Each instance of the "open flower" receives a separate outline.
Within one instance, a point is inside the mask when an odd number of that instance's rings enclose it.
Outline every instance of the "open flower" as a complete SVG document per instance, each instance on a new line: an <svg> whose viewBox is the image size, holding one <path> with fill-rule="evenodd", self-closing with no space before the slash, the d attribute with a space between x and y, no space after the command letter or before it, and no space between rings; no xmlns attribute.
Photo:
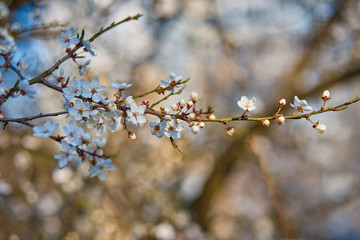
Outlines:
<svg viewBox="0 0 360 240"><path fill-rule="evenodd" d="M33 129L35 138L36 137L42 137L46 138L50 137L53 132L57 129L59 125L58 123L54 124L53 124L51 120L49 120L42 126L34 126Z"/></svg>
<svg viewBox="0 0 360 240"><path fill-rule="evenodd" d="M93 51L92 46L89 40L82 40L82 43L84 47L84 51L88 51L92 56L96 56L96 53Z"/></svg>
<svg viewBox="0 0 360 240"><path fill-rule="evenodd" d="M71 44L77 45L75 44L79 43L79 40L76 36L75 38L75 33L73 28L68 29L70 30L61 30L61 38L57 39L56 42L63 45L63 48L68 48L72 45Z"/></svg>
<svg viewBox="0 0 360 240"><path fill-rule="evenodd" d="M137 106L136 103L132 103L130 106L130 107L131 108L126 111L128 118L131 123L132 124L142 126L146 121L146 117L145 119L144 114L146 107L145 105Z"/></svg>
<svg viewBox="0 0 360 240"><path fill-rule="evenodd" d="M95 102L100 102L105 96L101 93L107 88L104 86L100 86L99 80L98 77L94 77L92 81L90 83L88 82L84 82L83 85L83 89L82 96L86 98L93 98L91 99Z"/></svg>
<svg viewBox="0 0 360 240"><path fill-rule="evenodd" d="M110 88L112 89L116 89L123 90L128 88L132 86L132 84L127 84L126 82L122 81L118 81L116 82L112 82L111 86Z"/></svg>
<svg viewBox="0 0 360 240"><path fill-rule="evenodd" d="M76 120L80 121L83 117L88 118L90 114L90 104L87 102L83 102L79 99L77 99L74 104L74 107L70 108L68 112L69 112L70 116L71 114L75 119Z"/></svg>
<svg viewBox="0 0 360 240"><path fill-rule="evenodd" d="M181 131L185 128L179 123L177 123L175 119L173 119L169 121L164 121L160 123L160 126L161 130L165 133L163 134L169 138L172 137L175 139L180 139L181 137Z"/></svg>
<svg viewBox="0 0 360 240"><path fill-rule="evenodd" d="M78 160L80 158L76 153L76 148L68 143L67 141L63 140L61 142L61 147L63 151L56 154L54 156L55 159L58 159L58 163L57 163L59 168L64 168L68 163L70 161L74 159Z"/></svg>
<svg viewBox="0 0 360 240"><path fill-rule="evenodd" d="M102 181L106 179L108 171L116 170L115 166L111 165L112 161L113 160L109 159L104 160L99 158L98 157L97 162L95 165L91 165L89 170L90 174L90 177L94 177L96 176Z"/></svg>
<svg viewBox="0 0 360 240"><path fill-rule="evenodd" d="M157 136L158 138L162 138L164 134L165 133L161 130L160 125L160 119L155 120L157 121L153 121L148 124L150 125L152 134Z"/></svg>
<svg viewBox="0 0 360 240"><path fill-rule="evenodd" d="M163 88L169 87L170 86L174 86L171 88L167 90L171 90L170 91L174 89L174 87L177 88L182 87L176 83L181 80L182 80L182 77L181 76L177 76L176 74L172 72L172 74L171 72L168 79L165 79L161 80L161 84Z"/></svg>
<svg viewBox="0 0 360 240"><path fill-rule="evenodd" d="M249 100L246 96L242 96L240 100L240 101L237 102L238 106L242 109L246 111L252 111L256 109L255 102L256 101L255 97L254 97Z"/></svg>
<svg viewBox="0 0 360 240"><path fill-rule="evenodd" d="M291 107L295 108L299 112L308 111L312 111L313 108L310 106L308 104L306 100L300 100L296 95L294 98L294 104L290 103Z"/></svg>

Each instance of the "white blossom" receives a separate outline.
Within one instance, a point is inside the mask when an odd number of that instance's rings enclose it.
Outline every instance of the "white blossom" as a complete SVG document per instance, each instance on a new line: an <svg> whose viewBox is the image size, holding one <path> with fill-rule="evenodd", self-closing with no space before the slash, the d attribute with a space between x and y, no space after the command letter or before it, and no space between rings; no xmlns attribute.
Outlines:
<svg viewBox="0 0 360 240"><path fill-rule="evenodd" d="M32 134L36 137L42 137L46 138L50 137L53 132L57 129L59 125L58 123L54 124L53 124L51 120L49 120L42 126L34 126L33 128L34 134Z"/></svg>
<svg viewBox="0 0 360 240"><path fill-rule="evenodd" d="M173 119L169 121L164 121L160 123L160 126L161 130L165 133L163 134L169 138L172 137L175 139L180 139L181 137L181 131L183 130L183 126L180 124L176 122L176 119Z"/></svg>
<svg viewBox="0 0 360 240"><path fill-rule="evenodd" d="M142 126L146 122L146 118L144 116L145 111L146 107L145 105L138 106L135 104L131 104L130 107L126 112L129 120L131 124Z"/></svg>
<svg viewBox="0 0 360 240"><path fill-rule="evenodd" d="M81 74L79 75L83 75L85 72L87 67L90 63L92 61L88 60L81 66L79 73Z"/></svg>
<svg viewBox="0 0 360 240"><path fill-rule="evenodd" d="M190 96L192 101L195 102L198 100L198 93L196 92L191 92Z"/></svg>
<svg viewBox="0 0 360 240"><path fill-rule="evenodd" d="M176 74L172 72L169 76L168 79L165 79L161 80L162 87L165 88L170 86L174 86L172 88L168 89L169 91L174 90L174 87L177 88L182 87L179 85L177 85L177 82L183 79L182 78L181 76L177 76Z"/></svg>
<svg viewBox="0 0 360 240"><path fill-rule="evenodd" d="M82 43L85 49L84 50L88 51L92 56L96 56L96 53L93 51L92 46L89 40L82 40Z"/></svg>
<svg viewBox="0 0 360 240"><path fill-rule="evenodd" d="M33 99L34 98L35 98L36 91L30 89L30 84L28 80L22 80L18 85L19 91L17 92L21 95L26 96Z"/></svg>
<svg viewBox="0 0 360 240"><path fill-rule="evenodd" d="M72 81L69 86L63 89L63 91L67 96L70 99L75 97L75 96L77 97L82 95L83 88L83 84L87 81L84 79L82 79L79 81L76 76L74 76Z"/></svg>
<svg viewBox="0 0 360 240"><path fill-rule="evenodd" d="M246 96L242 96L240 100L237 103L240 108L246 111L252 111L256 109L255 102L256 101L255 97L254 97L249 100Z"/></svg>
<svg viewBox="0 0 360 240"><path fill-rule="evenodd" d="M106 138L102 138L101 141L99 138L95 138L94 142L96 146L101 147L103 147L104 146L106 142Z"/></svg>
<svg viewBox="0 0 360 240"><path fill-rule="evenodd" d="M197 134L198 133L200 129L199 126L195 125L191 127L191 131L195 134Z"/></svg>
<svg viewBox="0 0 360 240"><path fill-rule="evenodd" d="M158 138L162 138L164 134L165 133L161 130L160 125L160 119L155 120L157 121L153 121L149 123L149 124L151 128L152 135L156 135Z"/></svg>
<svg viewBox="0 0 360 240"><path fill-rule="evenodd" d="M298 109L296 110L302 112L305 110L306 111L312 111L313 108L310 106L308 104L306 100L300 100L296 95L294 98L294 104L290 103L291 107L296 108L294 109Z"/></svg>
<svg viewBox="0 0 360 240"><path fill-rule="evenodd" d="M82 128L76 126L76 125L74 120L71 120L69 124L69 126L64 126L63 129L64 133L67 135L69 143L75 146L79 146L82 145L82 140L84 132Z"/></svg>
<svg viewBox="0 0 360 240"><path fill-rule="evenodd" d="M97 177L102 181L106 179L108 171L116 170L115 166L111 165L112 161L113 160L109 159L104 160L99 158L98 160L97 158L97 162L95 165L91 164L90 167L89 171L90 173L90 177Z"/></svg>
<svg viewBox="0 0 360 240"><path fill-rule="evenodd" d="M76 147L73 146L68 143L67 141L63 140L61 142L61 147L63 151L56 154L54 156L55 159L58 159L58 163L57 163L59 168L64 168L68 163L74 159L78 160L80 158L77 154L76 151Z"/></svg>
<svg viewBox="0 0 360 240"><path fill-rule="evenodd" d="M123 81L118 81L120 82L113 82L110 88L113 89L119 89L123 90L128 88L132 86L132 84L127 84L127 83Z"/></svg>
<svg viewBox="0 0 360 240"><path fill-rule="evenodd" d="M330 95L330 94L329 90L325 90L322 95L322 98L326 100L329 99Z"/></svg>
<svg viewBox="0 0 360 240"><path fill-rule="evenodd" d="M9 34L7 29L3 28L0 28L0 54L1 54L5 55L16 51L17 49L14 38Z"/></svg>
<svg viewBox="0 0 360 240"><path fill-rule="evenodd" d="M99 80L98 77L94 77L92 81L89 83L90 82L85 82L83 85L83 89L82 96L86 98L93 98L91 99L95 102L100 102L104 97L105 96L101 93L107 88L104 86L100 86Z"/></svg>
<svg viewBox="0 0 360 240"><path fill-rule="evenodd" d="M74 120L78 120L78 121L84 118L84 117L87 118L89 117L91 111L90 110L90 104L87 102L83 102L79 99L76 99L75 104L74 102L74 107L70 108L68 112L69 112L70 116L71 115L76 119Z"/></svg>
<svg viewBox="0 0 360 240"><path fill-rule="evenodd" d="M279 125L285 124L285 119L286 121L285 117L281 116L277 118L277 121Z"/></svg>
<svg viewBox="0 0 360 240"><path fill-rule="evenodd" d="M326 125L322 124L317 124L315 128L316 132L321 133L319 134L323 134L326 130Z"/></svg>
<svg viewBox="0 0 360 240"><path fill-rule="evenodd" d="M73 28L68 29L70 30L61 30L61 38L58 38L56 41L57 43L62 44L63 48L68 48L72 45L71 44L75 45L79 43L79 39L75 36L75 33Z"/></svg>

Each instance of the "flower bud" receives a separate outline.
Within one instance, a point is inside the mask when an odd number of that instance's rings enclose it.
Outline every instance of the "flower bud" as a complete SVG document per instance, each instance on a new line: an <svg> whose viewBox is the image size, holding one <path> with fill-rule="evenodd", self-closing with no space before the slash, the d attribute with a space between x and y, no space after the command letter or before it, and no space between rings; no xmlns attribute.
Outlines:
<svg viewBox="0 0 360 240"><path fill-rule="evenodd" d="M233 127L228 127L227 130L227 134L231 136L233 135L235 131Z"/></svg>
<svg viewBox="0 0 360 240"><path fill-rule="evenodd" d="M171 107L173 111L178 111L179 110L179 106L175 103L171 104Z"/></svg>
<svg viewBox="0 0 360 240"><path fill-rule="evenodd" d="M164 113L169 113L170 111L171 110L167 107L164 107Z"/></svg>
<svg viewBox="0 0 360 240"><path fill-rule="evenodd" d="M284 98L280 100L279 103L280 107L282 107L286 105L286 100Z"/></svg>
<svg viewBox="0 0 360 240"><path fill-rule="evenodd" d="M267 119L266 119L262 121L262 124L267 127L271 126L270 125L270 121Z"/></svg>
<svg viewBox="0 0 360 240"><path fill-rule="evenodd" d="M182 108L186 105L186 101L183 99L182 98L179 102L180 107Z"/></svg>
<svg viewBox="0 0 360 240"><path fill-rule="evenodd" d="M130 132L129 131L128 136L131 140L136 140L136 136L134 132Z"/></svg>
<svg viewBox="0 0 360 240"><path fill-rule="evenodd" d="M188 101L187 104L187 108L190 109L193 105L194 104L193 101Z"/></svg>
<svg viewBox="0 0 360 240"><path fill-rule="evenodd" d="M170 115L166 115L164 118L165 121L170 121L171 120L171 116Z"/></svg>
<svg viewBox="0 0 360 240"><path fill-rule="evenodd" d="M216 116L214 114L210 114L209 116L208 114L208 119L212 120L216 119Z"/></svg>
<svg viewBox="0 0 360 240"><path fill-rule="evenodd" d="M190 113L188 116L190 120L195 120L196 118L196 114L194 113Z"/></svg>
<svg viewBox="0 0 360 240"><path fill-rule="evenodd" d="M117 107L115 103L114 102L110 102L107 106L109 110L113 112L117 110Z"/></svg>
<svg viewBox="0 0 360 240"><path fill-rule="evenodd" d="M281 116L277 119L278 124L281 125L285 123L285 117Z"/></svg>
<svg viewBox="0 0 360 240"><path fill-rule="evenodd" d="M327 100L329 99L330 95L330 94L329 90L325 90L322 95L322 99Z"/></svg>
<svg viewBox="0 0 360 240"><path fill-rule="evenodd" d="M200 128L204 128L205 126L205 122L199 122L199 126Z"/></svg>
<svg viewBox="0 0 360 240"><path fill-rule="evenodd" d="M195 125L191 127L191 131L195 134L196 134L199 132L200 128L197 126Z"/></svg>
<svg viewBox="0 0 360 240"><path fill-rule="evenodd" d="M316 132L321 133L319 134L323 134L326 130L326 125L322 124L317 124L315 128Z"/></svg>
<svg viewBox="0 0 360 240"><path fill-rule="evenodd" d="M198 93L196 92L191 92L190 96L192 101L195 102L198 100Z"/></svg>
<svg viewBox="0 0 360 240"><path fill-rule="evenodd" d="M104 146L106 142L106 138L102 138L101 141L99 138L95 138L94 142L96 146L101 147L103 147Z"/></svg>

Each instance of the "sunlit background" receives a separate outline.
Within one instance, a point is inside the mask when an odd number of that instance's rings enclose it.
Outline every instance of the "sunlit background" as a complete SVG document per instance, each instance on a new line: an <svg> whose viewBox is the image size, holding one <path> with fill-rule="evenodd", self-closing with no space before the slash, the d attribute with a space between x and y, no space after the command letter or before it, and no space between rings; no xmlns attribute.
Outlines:
<svg viewBox="0 0 360 240"><path fill-rule="evenodd" d="M33 137L30 127L12 124L0 132L0 239L64 239L69 240L92 239L159 239L163 240L240 239L322 239L347 240L360 238L360 104L355 104L345 111L312 116L312 121L319 121L328 127L323 135L318 134L306 120L288 120L285 125L279 126L274 121L268 129L259 123L231 122L236 134L229 136L223 123L208 123L196 136L187 128L178 143L184 154L176 151L166 137L159 139L152 135L148 126L136 130L137 139L133 142L120 127L116 133L105 132L108 139L105 152L115 155L111 158L117 170L110 173L104 182L89 177L88 163L58 169L53 155L61 150L59 144L48 139ZM360 95L360 2L349 0L183 0L31 0L7 1L0 5L0 26L15 31L49 23L59 26L37 31L28 31L14 36L18 49L15 59L29 63L25 75L30 79L47 69L65 54L61 45L55 42L60 36L60 29L74 27L76 32L84 31L88 39L102 27L138 13L145 14L139 20L126 23L106 33L94 41L96 57L86 57L92 61L84 77L89 80L98 75L102 85L109 86L112 81L125 80L133 85L127 93L132 96L153 89L171 72L191 79L181 96L175 96L162 104L167 107L181 98L188 99L191 91L198 91L200 99L198 106L206 109L208 105L214 106L216 117L240 116L242 111L236 104L241 96L256 97L256 109L250 116L271 116L277 111L279 99L284 98L290 103L296 94L316 109L320 109L322 91L329 89L332 97L328 104L335 106ZM35 100L24 97L9 100L0 107L6 117L21 117L62 110L63 97L50 89L38 86ZM78 66L70 60L62 65L66 76L78 76ZM15 81L16 75L9 71L1 77L6 84ZM65 124L71 119L63 116L51 120ZM294 111L288 104L283 111L289 115ZM156 95L147 98L151 103L160 97ZM43 123L43 118L33 123Z"/></svg>

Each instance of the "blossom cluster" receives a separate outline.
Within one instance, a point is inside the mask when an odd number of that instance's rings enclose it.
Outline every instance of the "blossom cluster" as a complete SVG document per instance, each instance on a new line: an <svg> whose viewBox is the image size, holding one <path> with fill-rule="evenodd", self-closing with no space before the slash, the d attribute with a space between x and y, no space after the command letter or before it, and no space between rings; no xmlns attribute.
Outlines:
<svg viewBox="0 0 360 240"><path fill-rule="evenodd" d="M235 128L228 122L245 120L259 122L268 128L271 121L275 121L280 125L285 124L286 119L296 119L303 118L312 123L313 128L319 133L323 134L326 130L326 125L310 121L310 116L328 111L336 111L343 110L348 105L360 100L357 98L336 107L325 107L325 103L330 99L330 93L327 89L322 96L323 104L320 109L316 111L304 100L294 97L294 103L289 103L295 110L292 115L288 116L279 113L286 104L285 98L279 101L279 109L273 116L265 117L249 117L250 112L256 111L256 99L242 96L236 104L244 111L241 116L230 118L216 118L211 107L206 111L198 108L199 96L197 92L192 91L188 99L184 98L171 103L167 106L159 106L163 101L181 93L189 79L185 79L174 73L170 73L168 78L161 80L159 85L151 91L135 96L128 95L126 90L133 86L125 81L112 82L110 88L100 84L100 79L96 76L90 81L84 78L80 79L76 76L66 76L64 69L60 68L61 64L68 59L72 59L77 64L80 76L84 74L91 61L86 59L82 65L77 62L82 53L89 53L92 57L96 56L91 43L94 39L121 22L119 22L101 30L88 40L84 40L84 31L80 34L76 34L73 28L66 30L61 30L61 37L55 41L65 49L66 56L59 61L47 71L32 79L26 79L22 73L22 69L25 65L20 61L14 64L10 56L16 49L15 41L5 29L0 28L0 54L4 59L4 72L11 68L20 78L14 85L10 87L4 84L0 74L0 100L1 104L11 97L26 96L33 99L36 93L32 88L32 84L39 83L48 86L62 94L65 101L63 105L64 111L59 113L43 114L27 118L17 119L0 118L1 122L7 123L12 121L32 127L34 136L52 139L60 143L61 149L54 157L59 168L63 168L71 163L75 164L86 161L90 164L89 173L91 177L97 177L101 180L106 179L107 173L115 169L111 159L102 151L107 139L102 134L107 130L113 132L119 129L123 129L131 140L136 140L136 130L149 124L151 134L159 138L165 137L169 139L173 146L180 150L175 141L181 138L184 130L188 127L193 134L198 134L205 126L205 122L216 122L226 125L226 132L230 135L235 134ZM65 113L71 119L68 124L63 126L61 136L58 129L60 124L47 120L43 126L36 126L28 122L36 118L57 116ZM157 94L161 98L156 102L152 104L145 99L139 102L138 98L144 98L150 94ZM91 136L92 129L96 130L96 138ZM84 51L78 53L79 48ZM137 19L140 15L132 18Z"/></svg>

